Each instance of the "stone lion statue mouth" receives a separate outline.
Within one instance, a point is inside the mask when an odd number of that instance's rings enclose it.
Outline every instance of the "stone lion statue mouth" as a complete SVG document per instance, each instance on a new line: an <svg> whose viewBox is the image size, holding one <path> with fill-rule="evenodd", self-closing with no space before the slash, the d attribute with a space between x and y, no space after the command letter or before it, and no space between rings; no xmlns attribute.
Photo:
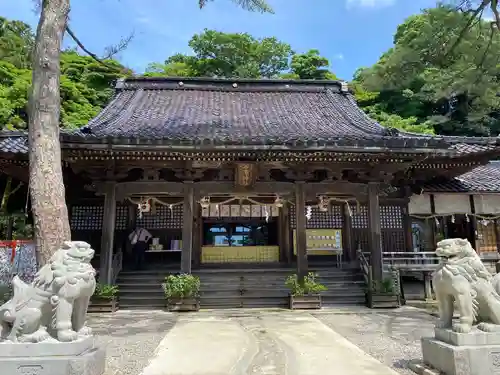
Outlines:
<svg viewBox="0 0 500 375"><path fill-rule="evenodd" d="M463 239L447 239L439 242L435 251L435 255L440 258L442 262L447 263L451 263L471 257L476 257L477 255L475 251L467 240Z"/></svg>

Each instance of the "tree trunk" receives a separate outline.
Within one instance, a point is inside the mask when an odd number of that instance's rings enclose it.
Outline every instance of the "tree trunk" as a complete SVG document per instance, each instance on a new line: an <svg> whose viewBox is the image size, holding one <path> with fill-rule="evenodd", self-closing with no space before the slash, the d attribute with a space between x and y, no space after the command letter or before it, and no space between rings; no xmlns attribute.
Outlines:
<svg viewBox="0 0 500 375"><path fill-rule="evenodd" d="M60 142L59 138L60 94L59 84L60 78L60 60L61 46L68 17L70 5L70 0L42 0L41 14L37 30L33 60L32 88L29 107L29 148L30 174L29 179L32 209L34 221L36 248L41 263L45 264L64 241L71 238L62 171Z"/></svg>

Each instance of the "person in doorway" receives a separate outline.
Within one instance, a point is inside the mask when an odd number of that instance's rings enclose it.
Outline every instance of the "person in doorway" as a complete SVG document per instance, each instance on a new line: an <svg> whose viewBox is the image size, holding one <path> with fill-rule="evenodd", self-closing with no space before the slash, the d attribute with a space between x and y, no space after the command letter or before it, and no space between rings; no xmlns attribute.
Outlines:
<svg viewBox="0 0 500 375"><path fill-rule="evenodd" d="M143 228L136 228L129 236L129 240L132 246L132 252L134 259L134 265L135 269L139 270L143 268L145 253L148 247L148 242L152 237L151 233L147 230Z"/></svg>

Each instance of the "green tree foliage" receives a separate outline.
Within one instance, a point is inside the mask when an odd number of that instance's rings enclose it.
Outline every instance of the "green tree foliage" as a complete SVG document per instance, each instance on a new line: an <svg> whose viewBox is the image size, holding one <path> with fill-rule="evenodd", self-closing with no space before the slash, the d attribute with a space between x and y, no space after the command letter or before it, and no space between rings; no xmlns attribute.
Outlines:
<svg viewBox="0 0 500 375"><path fill-rule="evenodd" d="M34 41L34 35L30 27L26 24L20 21L10 21L0 16L0 60L2 61L9 62L17 68L26 69L30 67L32 54L31 53Z"/></svg>
<svg viewBox="0 0 500 375"><path fill-rule="evenodd" d="M282 77L288 78L321 80L336 80L337 78L333 73L328 70L330 64L328 59L321 56L318 50L313 49L303 54L294 54L291 59L290 68L290 72L282 76Z"/></svg>
<svg viewBox="0 0 500 375"><path fill-rule="evenodd" d="M87 56L83 56L72 50L62 52L61 59L61 126L67 128L76 128L84 125L104 107L113 93L113 83L117 78L132 73L113 60L107 60L102 64ZM31 83L31 58L34 39L34 35L29 25L19 21L10 21L4 18L0 18L0 122L3 128L13 130L25 130L27 126L27 116L28 94Z"/></svg>
<svg viewBox="0 0 500 375"><path fill-rule="evenodd" d="M246 33L226 33L213 30L205 30L204 32L193 36L188 43L194 53L193 57L180 54L175 55L166 60L164 64L150 64L145 75L154 76L170 76L174 75L187 76L231 78L271 78L276 77L283 71L288 68L288 62L292 52L290 45L282 42L273 37L257 39Z"/></svg>
<svg viewBox="0 0 500 375"><path fill-rule="evenodd" d="M408 119L412 118L419 124L430 124L438 134L453 135L474 135L481 136L498 135L500 131L499 113L500 97L498 55L500 44L500 34L491 32L490 23L478 20L468 28L469 15L447 6L440 6L435 8L424 10L422 14L412 16L399 26L394 38L394 47L385 53L375 65L370 68L359 71L355 80L361 90L358 95L363 95L362 90L379 93L378 97L364 102L367 112L373 115L381 111Z"/></svg>

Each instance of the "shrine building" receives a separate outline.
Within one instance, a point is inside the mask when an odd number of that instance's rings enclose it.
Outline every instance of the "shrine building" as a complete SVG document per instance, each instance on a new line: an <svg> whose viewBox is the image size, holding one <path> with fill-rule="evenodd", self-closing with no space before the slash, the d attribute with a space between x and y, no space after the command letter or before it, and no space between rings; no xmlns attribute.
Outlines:
<svg viewBox="0 0 500 375"><path fill-rule="evenodd" d="M115 96L96 118L80 129L61 132L63 167L73 240L86 240L96 249L101 278L112 283L123 265L115 265L116 254L123 254L126 269L127 235L136 227L146 228L154 235L145 259L151 268L167 265L173 270L189 273L204 269L289 267L304 275L314 266L320 264L351 268L357 261L357 249L368 252L374 280L381 280L384 272L382 252L412 252L419 242L419 249L432 248L437 238L417 239L410 214L420 215L423 226L435 223L436 216L452 204L448 194L432 195L432 189L489 162L500 155L500 141L496 138L448 137L415 134L384 127L368 117L357 105L347 85L337 81L261 80L186 78L131 78L117 82ZM22 181L28 181L27 134L3 131L0 135L0 165L3 173ZM472 237L477 223L474 214L474 199L466 198L469 205L463 213L462 205L447 215L455 223L464 220L471 225L456 235Z"/></svg>

